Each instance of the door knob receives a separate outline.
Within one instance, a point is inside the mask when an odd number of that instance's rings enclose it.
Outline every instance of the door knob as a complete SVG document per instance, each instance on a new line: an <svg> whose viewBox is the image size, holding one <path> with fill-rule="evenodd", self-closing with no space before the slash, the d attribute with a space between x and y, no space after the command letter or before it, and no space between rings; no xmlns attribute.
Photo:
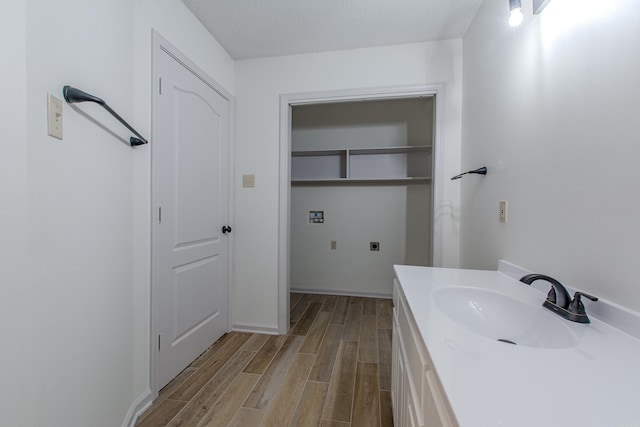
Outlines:
<svg viewBox="0 0 640 427"><path fill-rule="evenodd" d="M222 227L222 233L225 234L226 234L232 231L232 228L230 226L226 226L226 225Z"/></svg>

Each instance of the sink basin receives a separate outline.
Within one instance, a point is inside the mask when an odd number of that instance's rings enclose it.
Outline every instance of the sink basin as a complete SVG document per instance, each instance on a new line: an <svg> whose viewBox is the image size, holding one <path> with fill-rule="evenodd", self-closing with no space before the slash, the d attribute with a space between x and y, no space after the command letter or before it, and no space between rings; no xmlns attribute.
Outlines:
<svg viewBox="0 0 640 427"><path fill-rule="evenodd" d="M452 320L478 334L491 339L521 346L558 349L572 347L578 342L577 337L561 318L541 307L533 307L519 300L504 294L480 288L466 287L439 288L433 292L433 299L437 307Z"/></svg>

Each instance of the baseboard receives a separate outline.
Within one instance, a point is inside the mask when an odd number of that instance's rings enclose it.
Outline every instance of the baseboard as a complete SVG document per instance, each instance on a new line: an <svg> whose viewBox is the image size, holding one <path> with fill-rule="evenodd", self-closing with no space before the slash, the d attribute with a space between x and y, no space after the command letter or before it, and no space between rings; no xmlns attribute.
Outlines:
<svg viewBox="0 0 640 427"><path fill-rule="evenodd" d="M152 397L153 395L150 389L147 389L144 393L137 398L131 405L123 422L121 427L134 427L137 420L140 415L148 408L152 405Z"/></svg>
<svg viewBox="0 0 640 427"><path fill-rule="evenodd" d="M347 296L364 297L375 298L392 299L392 293L358 292L360 291L344 290L345 289L337 290L315 289L299 288L290 288L290 292L301 293L313 294L326 295L336 295Z"/></svg>
<svg viewBox="0 0 640 427"><path fill-rule="evenodd" d="M278 335L279 331L277 325L252 324L250 323L234 323L232 326L232 331L245 332L264 334Z"/></svg>

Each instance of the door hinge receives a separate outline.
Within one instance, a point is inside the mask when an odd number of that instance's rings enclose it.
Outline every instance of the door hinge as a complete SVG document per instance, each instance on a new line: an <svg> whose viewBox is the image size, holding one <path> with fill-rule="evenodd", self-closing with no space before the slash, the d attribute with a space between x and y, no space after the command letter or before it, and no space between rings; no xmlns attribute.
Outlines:
<svg viewBox="0 0 640 427"><path fill-rule="evenodd" d="M162 219L162 209L163 208L159 207L158 220L159 224L161 223Z"/></svg>
<svg viewBox="0 0 640 427"><path fill-rule="evenodd" d="M159 334L158 337L158 351L160 351L161 345L161 334Z"/></svg>
<svg viewBox="0 0 640 427"><path fill-rule="evenodd" d="M159 78L159 94L162 94L162 78Z"/></svg>

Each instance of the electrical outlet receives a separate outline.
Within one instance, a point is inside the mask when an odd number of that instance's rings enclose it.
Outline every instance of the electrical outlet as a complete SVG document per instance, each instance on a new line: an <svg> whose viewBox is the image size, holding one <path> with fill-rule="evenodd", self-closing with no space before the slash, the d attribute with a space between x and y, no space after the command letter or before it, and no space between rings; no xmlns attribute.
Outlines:
<svg viewBox="0 0 640 427"><path fill-rule="evenodd" d="M499 204L499 221L502 223L507 223L507 201L505 200L501 200Z"/></svg>
<svg viewBox="0 0 640 427"><path fill-rule="evenodd" d="M337 242L336 240L332 240L331 243L331 250L336 250L337 248Z"/></svg>
<svg viewBox="0 0 640 427"><path fill-rule="evenodd" d="M47 95L47 113L48 135L56 138L61 140L63 139L62 116L62 101L49 93Z"/></svg>
<svg viewBox="0 0 640 427"><path fill-rule="evenodd" d="M255 175L251 174L247 174L249 175L242 175L242 187L245 188L254 188L255 186Z"/></svg>
<svg viewBox="0 0 640 427"><path fill-rule="evenodd" d="M370 242L370 251L379 251L380 249L380 243L378 242Z"/></svg>

